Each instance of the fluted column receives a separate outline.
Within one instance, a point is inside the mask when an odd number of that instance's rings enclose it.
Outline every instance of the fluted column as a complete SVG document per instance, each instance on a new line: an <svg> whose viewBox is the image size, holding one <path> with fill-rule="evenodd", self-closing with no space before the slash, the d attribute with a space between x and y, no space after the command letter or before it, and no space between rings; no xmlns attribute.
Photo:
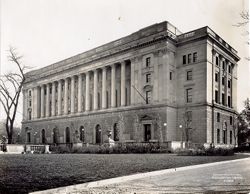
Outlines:
<svg viewBox="0 0 250 194"><path fill-rule="evenodd" d="M107 107L107 102L106 98L107 100L106 91L106 72L107 74L106 69L106 67L103 67L102 72L102 109L106 109Z"/></svg>
<svg viewBox="0 0 250 194"><path fill-rule="evenodd" d="M222 88L223 88L222 84L223 70L222 68L223 64L222 58L220 55L219 60L220 67L219 70L219 89L218 94L219 94L218 98L220 105L222 102Z"/></svg>
<svg viewBox="0 0 250 194"><path fill-rule="evenodd" d="M78 111L79 113L82 112L82 74L78 75Z"/></svg>
<svg viewBox="0 0 250 194"><path fill-rule="evenodd" d="M89 83L90 85L89 80L89 75L90 77L89 72L86 72L86 95L85 99L86 97L85 103L86 111L89 111L90 110L89 95Z"/></svg>
<svg viewBox="0 0 250 194"><path fill-rule="evenodd" d="M75 79L74 75L71 79L71 113L74 113L75 111Z"/></svg>
<svg viewBox="0 0 250 194"><path fill-rule="evenodd" d="M126 89L126 68L125 70L126 66L125 62L122 62L121 65L121 106L125 106L126 104L126 91L125 93Z"/></svg>
<svg viewBox="0 0 250 194"><path fill-rule="evenodd" d="M56 113L55 109L56 111L55 102L55 82L53 82L52 85L52 107L51 105L52 112L52 116L55 116L55 111Z"/></svg>
<svg viewBox="0 0 250 194"><path fill-rule="evenodd" d="M116 106L116 87L115 72L115 65L114 63L111 67L111 106L112 108Z"/></svg>
<svg viewBox="0 0 250 194"><path fill-rule="evenodd" d="M96 68L94 71L94 89L93 93L94 99L93 98L94 102L94 110L97 110L98 108L98 79L97 81L98 72Z"/></svg>
<svg viewBox="0 0 250 194"><path fill-rule="evenodd" d="M50 90L50 86L48 83L46 86L46 117L49 117L50 111L50 107L49 104L50 106L49 100L49 98L50 94L49 96Z"/></svg>
<svg viewBox="0 0 250 194"><path fill-rule="evenodd" d="M64 114L68 114L68 80L66 77L64 85Z"/></svg>
<svg viewBox="0 0 250 194"><path fill-rule="evenodd" d="M61 115L62 113L62 82L60 79L58 82L58 101L57 99L58 103L58 115Z"/></svg>
<svg viewBox="0 0 250 194"><path fill-rule="evenodd" d="M44 109L44 85L42 85L41 88L41 104L40 102L41 109L40 107L41 113L41 117L42 119L45 115L44 112L45 114Z"/></svg>

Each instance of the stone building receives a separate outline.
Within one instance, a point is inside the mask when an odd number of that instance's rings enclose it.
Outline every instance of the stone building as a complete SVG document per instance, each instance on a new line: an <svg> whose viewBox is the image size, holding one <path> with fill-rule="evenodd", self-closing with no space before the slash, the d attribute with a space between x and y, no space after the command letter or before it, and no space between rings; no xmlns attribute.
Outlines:
<svg viewBox="0 0 250 194"><path fill-rule="evenodd" d="M239 59L235 50L212 30L208 26L185 33L181 33L178 29L168 22L163 22L142 29L130 35L40 69L26 73L26 81L23 88L23 110L22 137L24 142L36 144L51 143L69 143L80 142L97 144L102 143L107 139L107 131L111 131L113 139L117 142L150 142L189 141L197 143L235 144L234 131L234 117L236 113L237 89L237 63Z"/></svg>

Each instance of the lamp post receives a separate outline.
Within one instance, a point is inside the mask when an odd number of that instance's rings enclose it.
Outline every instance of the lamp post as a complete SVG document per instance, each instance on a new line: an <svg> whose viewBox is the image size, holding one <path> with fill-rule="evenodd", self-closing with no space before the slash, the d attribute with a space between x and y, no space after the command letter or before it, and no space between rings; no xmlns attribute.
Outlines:
<svg viewBox="0 0 250 194"><path fill-rule="evenodd" d="M165 128L166 134L166 138L168 142L168 138L167 134L168 136L167 131L167 123L165 122L164 121L163 125Z"/></svg>
<svg viewBox="0 0 250 194"><path fill-rule="evenodd" d="M181 131L181 148L183 148L183 136L182 125L180 123L179 127Z"/></svg>

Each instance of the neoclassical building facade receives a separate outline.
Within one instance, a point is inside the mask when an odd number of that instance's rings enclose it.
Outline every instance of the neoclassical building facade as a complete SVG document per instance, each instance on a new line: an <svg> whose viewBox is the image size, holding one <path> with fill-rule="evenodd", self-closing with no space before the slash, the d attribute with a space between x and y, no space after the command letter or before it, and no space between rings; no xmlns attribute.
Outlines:
<svg viewBox="0 0 250 194"><path fill-rule="evenodd" d="M65 144L79 142L94 144L100 144L107 140L107 133L111 130L112 138L117 142L148 142L191 141L197 143L234 144L236 140L234 130L234 117L236 113L237 89L237 63L239 59L235 50L219 36L207 26L187 33L181 33L178 29L168 22L163 22L142 29L130 35L40 69L26 73L26 79L23 89L23 106L22 139L24 143L39 144Z"/></svg>

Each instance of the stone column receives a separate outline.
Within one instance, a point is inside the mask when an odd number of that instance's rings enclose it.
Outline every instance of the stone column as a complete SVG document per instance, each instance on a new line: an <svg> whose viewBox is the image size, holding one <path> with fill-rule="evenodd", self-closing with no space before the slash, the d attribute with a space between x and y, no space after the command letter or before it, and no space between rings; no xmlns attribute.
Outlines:
<svg viewBox="0 0 250 194"><path fill-rule="evenodd" d="M131 97L130 102L131 100L131 104L132 106L135 102L135 95L134 97L135 93L135 87L134 89L135 81L135 77L134 73L135 69L135 65L134 62L135 64L135 59L132 59L131 62L131 82L130 86L131 90L130 93L131 91Z"/></svg>
<svg viewBox="0 0 250 194"><path fill-rule="evenodd" d="M79 113L82 112L82 74L78 75L78 111Z"/></svg>
<svg viewBox="0 0 250 194"><path fill-rule="evenodd" d="M27 120L27 90L22 89L24 90L22 90L23 96L23 120Z"/></svg>
<svg viewBox="0 0 250 194"><path fill-rule="evenodd" d="M94 71L94 89L93 93L94 99L93 98L94 102L94 110L97 110L98 108L98 79L97 81L98 77L98 72L96 68Z"/></svg>
<svg viewBox="0 0 250 194"><path fill-rule="evenodd" d="M116 85L115 74L115 70L116 68L114 63L111 67L111 106L112 108L116 106Z"/></svg>
<svg viewBox="0 0 250 194"><path fill-rule="evenodd" d="M126 104L126 91L125 93L126 89L126 64L124 60L121 64L121 106L125 106Z"/></svg>
<svg viewBox="0 0 250 194"><path fill-rule="evenodd" d="M64 114L68 114L68 80L66 77L64 85Z"/></svg>
<svg viewBox="0 0 250 194"><path fill-rule="evenodd" d="M55 82L53 82L52 85L52 108L51 106L52 112L52 116L55 116L56 109L55 105L56 107L55 98Z"/></svg>
<svg viewBox="0 0 250 194"><path fill-rule="evenodd" d="M57 99L58 103L58 115L61 115L62 113L62 82L60 79L58 82L58 101Z"/></svg>
<svg viewBox="0 0 250 194"><path fill-rule="evenodd" d="M225 90L224 89L225 93L225 106L228 106L228 61L225 60L225 76L226 74L225 78L225 82L224 86Z"/></svg>
<svg viewBox="0 0 250 194"><path fill-rule="evenodd" d="M86 90L85 105L85 110L87 111L91 110L90 109L89 96L90 98L89 94L90 90L89 92L89 86L90 82L89 84L90 81L89 72L86 72Z"/></svg>
<svg viewBox="0 0 250 194"><path fill-rule="evenodd" d="M71 79L71 104L70 102L71 106L71 113L72 115L75 111L75 78L74 75Z"/></svg>
<svg viewBox="0 0 250 194"><path fill-rule="evenodd" d="M106 109L107 107L107 102L106 98L107 100L106 91L106 74L107 72L106 67L103 67L102 70L102 109Z"/></svg>
<svg viewBox="0 0 250 194"><path fill-rule="evenodd" d="M50 113L50 103L49 102L50 98L48 97L50 97L49 92L50 94L50 84L47 84L46 87L46 117L49 117Z"/></svg>
<svg viewBox="0 0 250 194"><path fill-rule="evenodd" d="M44 116L44 85L41 85L41 104L40 102L41 109L40 107L41 113L41 118L44 118L45 114Z"/></svg>

